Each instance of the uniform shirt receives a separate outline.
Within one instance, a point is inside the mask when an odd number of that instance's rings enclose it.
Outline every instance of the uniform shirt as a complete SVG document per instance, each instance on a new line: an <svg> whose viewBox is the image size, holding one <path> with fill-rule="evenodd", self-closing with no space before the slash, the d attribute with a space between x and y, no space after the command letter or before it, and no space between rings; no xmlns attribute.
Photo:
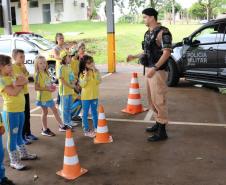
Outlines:
<svg viewBox="0 0 226 185"><path fill-rule="evenodd" d="M69 84L73 84L71 83L75 80L74 75L73 73L70 65L61 65L59 71L59 95L62 96L73 95L74 91L73 89L63 84L61 78L62 78Z"/></svg>
<svg viewBox="0 0 226 185"><path fill-rule="evenodd" d="M164 27L160 26L162 27L157 27L151 31L149 30L145 33L144 38L143 47L145 55L147 58L147 64L144 66L151 67L152 67L158 62L162 55L164 49L168 49L172 50L172 36L168 28ZM166 69L167 65L168 65L167 62L166 63L162 65L159 69L161 70Z"/></svg>
<svg viewBox="0 0 226 185"><path fill-rule="evenodd" d="M81 100L89 100L98 99L99 93L99 85L101 81L101 77L99 72L95 72L89 71L87 75L88 76L81 75L80 78L80 85L82 88L81 96Z"/></svg>
<svg viewBox="0 0 226 185"><path fill-rule="evenodd" d="M72 59L70 64L71 66L72 72L74 73L75 79L78 79L79 67L79 61L77 59L73 58Z"/></svg>
<svg viewBox="0 0 226 185"><path fill-rule="evenodd" d="M13 70L14 76L24 75L28 80L29 74L29 73L26 68L24 65L24 67L17 64L13 64ZM26 85L28 84L24 85L24 90L23 88L24 94L28 94L29 93L28 89L28 85Z"/></svg>
<svg viewBox="0 0 226 185"><path fill-rule="evenodd" d="M23 91L22 91L16 96L10 96L3 90L8 86L9 86L13 85L13 81L17 78L10 76L1 76L0 79L0 91L1 95L3 98L3 110L7 112L24 112L25 108L25 99Z"/></svg>
<svg viewBox="0 0 226 185"><path fill-rule="evenodd" d="M51 85L51 80L49 76L46 72L42 71L44 72L39 72L35 74L35 83L40 84L38 85L42 88L44 88ZM36 99L37 101L46 102L52 100L52 93L49 91L37 91L37 95Z"/></svg>

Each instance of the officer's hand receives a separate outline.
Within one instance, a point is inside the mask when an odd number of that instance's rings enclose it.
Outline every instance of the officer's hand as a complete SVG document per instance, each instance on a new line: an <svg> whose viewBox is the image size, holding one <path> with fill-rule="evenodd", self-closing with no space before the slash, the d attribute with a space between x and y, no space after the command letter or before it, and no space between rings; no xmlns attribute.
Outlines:
<svg viewBox="0 0 226 185"><path fill-rule="evenodd" d="M5 133L5 129L4 126L0 126L0 135L3 135Z"/></svg>
<svg viewBox="0 0 226 185"><path fill-rule="evenodd" d="M155 68L150 68L148 71L147 76L146 74L147 78L152 78L152 77L155 73L156 72Z"/></svg>
<svg viewBox="0 0 226 185"><path fill-rule="evenodd" d="M132 55L128 55L127 60L127 62L129 62L135 59L136 58Z"/></svg>

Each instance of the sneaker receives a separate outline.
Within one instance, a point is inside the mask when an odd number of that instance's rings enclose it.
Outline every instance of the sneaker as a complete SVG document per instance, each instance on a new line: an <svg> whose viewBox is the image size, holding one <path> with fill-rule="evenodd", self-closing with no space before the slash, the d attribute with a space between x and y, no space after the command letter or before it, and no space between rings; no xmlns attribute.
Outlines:
<svg viewBox="0 0 226 185"><path fill-rule="evenodd" d="M37 138L39 137L37 137L32 134L31 134L24 137L28 140L34 141L39 139Z"/></svg>
<svg viewBox="0 0 226 185"><path fill-rule="evenodd" d="M10 167L17 170L23 170L27 167L26 166L18 161L14 163L10 163Z"/></svg>
<svg viewBox="0 0 226 185"><path fill-rule="evenodd" d="M43 129L41 134L44 136L52 137L55 136L55 132L54 134L48 127L44 132Z"/></svg>
<svg viewBox="0 0 226 185"><path fill-rule="evenodd" d="M13 182L6 177L5 177L1 179L0 184L1 185L15 185Z"/></svg>
<svg viewBox="0 0 226 185"><path fill-rule="evenodd" d="M82 118L79 116L75 116L73 117L72 118L73 123L74 122L78 122L81 123L82 122Z"/></svg>
<svg viewBox="0 0 226 185"><path fill-rule="evenodd" d="M65 126L59 126L59 131L61 132L65 132L66 130L71 129L71 127L67 125L63 125Z"/></svg>
<svg viewBox="0 0 226 185"><path fill-rule="evenodd" d="M29 145L33 143L29 140L25 138L23 140L25 145Z"/></svg>
<svg viewBox="0 0 226 185"><path fill-rule="evenodd" d="M84 134L84 136L88 137L93 138L95 137L95 133L91 131L85 131Z"/></svg>
<svg viewBox="0 0 226 185"><path fill-rule="evenodd" d="M35 154L27 154L26 156L19 158L22 160L36 160L37 159L37 155Z"/></svg>

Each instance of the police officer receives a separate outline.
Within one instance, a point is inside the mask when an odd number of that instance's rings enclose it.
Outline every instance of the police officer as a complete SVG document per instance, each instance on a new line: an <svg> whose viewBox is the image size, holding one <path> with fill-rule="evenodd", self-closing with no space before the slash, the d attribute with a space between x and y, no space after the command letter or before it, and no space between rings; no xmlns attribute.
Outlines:
<svg viewBox="0 0 226 185"><path fill-rule="evenodd" d="M161 26L158 22L158 13L155 9L151 8L147 8L142 12L145 25L150 29L145 33L144 37L144 41L142 42L142 46L144 51L142 54L134 55L129 55L127 59L128 62L135 59L139 58L140 63L147 68L146 79L147 90L148 102L152 110L153 110L156 123L151 127L149 127L145 130L148 132L154 133L152 136L148 137L148 141L153 142L162 140L166 140L168 138L165 127L168 122L168 117L167 96L166 98L167 92L167 83L166 85L167 77L167 71L166 71L168 59L170 58L172 49L172 36L169 30L165 27Z"/></svg>

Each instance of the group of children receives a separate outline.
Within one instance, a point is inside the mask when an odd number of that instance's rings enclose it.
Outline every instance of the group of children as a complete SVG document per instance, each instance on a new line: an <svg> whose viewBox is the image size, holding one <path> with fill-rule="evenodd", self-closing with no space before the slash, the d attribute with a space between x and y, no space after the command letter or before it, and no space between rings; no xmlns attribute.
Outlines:
<svg viewBox="0 0 226 185"><path fill-rule="evenodd" d="M65 47L63 34L57 32L56 37L56 46L53 50L53 54L56 61L56 74L59 82L57 103L60 113L60 115L54 101L52 94L57 90L57 86L52 82L48 70L48 64L46 58L40 55L35 58L35 73L34 77L35 85L35 89L37 93L36 101L36 105L42 109L42 117L41 115L42 129L41 134L44 136L55 136L55 133L50 130L47 123L48 109L51 109L59 127L59 131L65 131L77 126L77 122L83 122L84 135L93 138L97 129L98 115L97 111L99 91L99 85L101 82L100 72L96 69L93 58L85 53L85 45L81 43L69 49ZM15 49L12 55L13 61L10 56L0 55L0 93L4 101L3 106L2 116L0 116L0 185L11 184L15 184L5 177L3 161L4 155L2 141L2 135L6 129L7 139L7 148L10 160L10 166L18 170L23 170L26 166L20 160L36 160L38 155L27 152L25 145L39 138L30 133L30 107L28 87L27 88L29 74L24 64L25 57L23 50ZM93 130L89 129L88 116L90 107L92 112L93 124ZM78 116L82 108L82 119Z"/></svg>

